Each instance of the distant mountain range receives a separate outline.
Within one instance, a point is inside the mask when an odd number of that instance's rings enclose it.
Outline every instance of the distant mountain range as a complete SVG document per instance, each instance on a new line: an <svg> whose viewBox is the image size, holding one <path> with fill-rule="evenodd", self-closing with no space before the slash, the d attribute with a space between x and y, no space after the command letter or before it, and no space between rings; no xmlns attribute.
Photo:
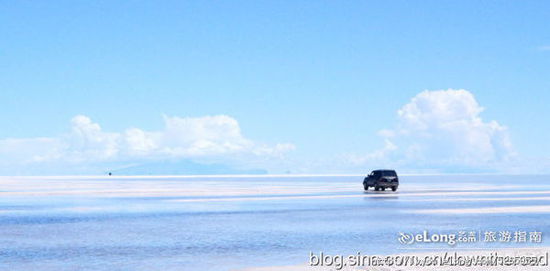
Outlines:
<svg viewBox="0 0 550 271"><path fill-rule="evenodd" d="M148 163L111 170L112 174L117 175L214 175L237 174L268 174L267 170L263 169L241 169L226 165L213 163L211 164L204 164L186 160L182 160L178 161L168 161Z"/></svg>

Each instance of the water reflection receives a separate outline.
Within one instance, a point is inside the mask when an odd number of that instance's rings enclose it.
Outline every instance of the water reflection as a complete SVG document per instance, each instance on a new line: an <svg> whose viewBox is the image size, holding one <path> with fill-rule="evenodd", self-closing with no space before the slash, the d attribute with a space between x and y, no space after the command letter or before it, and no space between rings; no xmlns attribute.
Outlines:
<svg viewBox="0 0 550 271"><path fill-rule="evenodd" d="M395 237L398 232L416 232L428 229L432 231L532 229L546 233L550 232L550 215L546 213L509 214L462 214L458 215L418 214L417 210L495 207L548 204L542 197L550 193L550 180L546 177L526 177L533 183L528 187L516 185L521 176L484 176L473 192L470 184L477 180L475 176L403 176L399 191L363 191L358 177L295 178L245 179L211 178L207 180L182 179L120 180L112 179L99 181L75 179L22 180L4 188L0 198L0 269L13 271L34 270L78 270L85 266L87 270L143 270L150 266L157 270L233 270L253 266L291 265L304 262L310 251L323 251L341 254L353 254L359 250L366 254L387 254L399 252ZM505 199L517 196L511 192L520 192L525 202ZM481 202L476 198L501 197L499 201Z"/></svg>

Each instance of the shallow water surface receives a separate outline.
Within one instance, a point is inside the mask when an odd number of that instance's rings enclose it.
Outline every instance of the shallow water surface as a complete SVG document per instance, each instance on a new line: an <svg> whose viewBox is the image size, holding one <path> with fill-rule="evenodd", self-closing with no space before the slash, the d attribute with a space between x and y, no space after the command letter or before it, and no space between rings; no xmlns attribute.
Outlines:
<svg viewBox="0 0 550 271"><path fill-rule="evenodd" d="M383 254L409 252L418 249L434 249L449 248L448 244L430 244L402 245L397 239L400 232L417 233L426 230L432 233L482 232L487 231L537 231L543 234L543 243L460 243L453 249L549 246L544 234L550 234L550 176L443 175L439 176L400 176L401 186L397 192L362 191L362 176L290 177L75 177L1 177L0 182L0 270L231 270L254 266L289 265L307 262L310 251L337 254Z"/></svg>

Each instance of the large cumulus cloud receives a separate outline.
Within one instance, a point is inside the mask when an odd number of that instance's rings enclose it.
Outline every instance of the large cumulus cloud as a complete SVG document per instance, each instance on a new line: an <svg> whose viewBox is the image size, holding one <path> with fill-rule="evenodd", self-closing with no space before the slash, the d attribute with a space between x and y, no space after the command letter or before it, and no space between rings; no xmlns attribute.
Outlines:
<svg viewBox="0 0 550 271"><path fill-rule="evenodd" d="M491 166L508 161L515 155L507 128L496 121L484 121L480 115L484 109L477 101L472 93L463 89L450 89L446 90L424 91L415 96L397 111L397 122L392 128L381 130L379 134L385 142L385 147L370 154L350 156L356 164L381 164L414 168L438 168L444 170L454 167L459 168L469 167L474 168L481 168Z"/></svg>
<svg viewBox="0 0 550 271"><path fill-rule="evenodd" d="M70 132L56 137L13 139L0 139L0 164L11 166L23 165L28 166L41 163L78 164L105 162L136 161L188 158L193 159L197 158L223 160L230 160L234 157L252 159L279 158L285 153L294 149L294 144L282 143L271 145L258 143L243 136L238 121L231 117L224 115L193 117L164 116L164 129L157 131L148 131L137 128L130 128L120 132L112 132L104 131L99 124L92 121L88 116L78 115L72 118Z"/></svg>

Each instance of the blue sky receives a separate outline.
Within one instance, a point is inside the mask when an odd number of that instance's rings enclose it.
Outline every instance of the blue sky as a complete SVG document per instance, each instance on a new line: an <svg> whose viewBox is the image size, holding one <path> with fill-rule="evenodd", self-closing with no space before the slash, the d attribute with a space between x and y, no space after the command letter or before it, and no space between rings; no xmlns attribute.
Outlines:
<svg viewBox="0 0 550 271"><path fill-rule="evenodd" d="M170 120L200 119L206 116L227 116L238 123L242 138L273 151L277 143L294 146L283 153L267 158L255 147L240 146L254 155L224 151L196 157L185 152L176 154L177 158L221 161L245 166L249 164L268 168L272 172L346 172L377 165L402 166L414 172L414 160L393 165L390 155L376 162L365 160L353 167L346 167L346 157L369 155L385 147L385 138L379 134L382 129L398 130L401 122L398 111L424 90L465 89L484 110L479 116L485 124L495 120L506 129L515 157L512 162L493 157L489 167L485 158L479 166L461 162L433 166L442 171L459 171L465 167L483 171L501 171L509 163L523 164L547 159L550 109L545 103L550 100L550 3L542 1L266 1L80 1L5 1L0 3L0 139L63 138L75 126L74 117L81 115L100 125L102 132L121 133L132 127L146 131L163 131ZM122 158L108 158L136 162L167 158L156 153L150 157L127 155ZM11 160L11 145L4 148L0 159ZM21 157L21 165L7 164L11 167L33 167L33 163ZM417 144L409 137L405 146L396 145L399 151ZM68 163L58 154L56 165ZM29 142L29 157L35 157ZM422 167L431 168L427 159ZM104 163L95 160L81 163ZM189 126L179 130L188 133Z"/></svg>

